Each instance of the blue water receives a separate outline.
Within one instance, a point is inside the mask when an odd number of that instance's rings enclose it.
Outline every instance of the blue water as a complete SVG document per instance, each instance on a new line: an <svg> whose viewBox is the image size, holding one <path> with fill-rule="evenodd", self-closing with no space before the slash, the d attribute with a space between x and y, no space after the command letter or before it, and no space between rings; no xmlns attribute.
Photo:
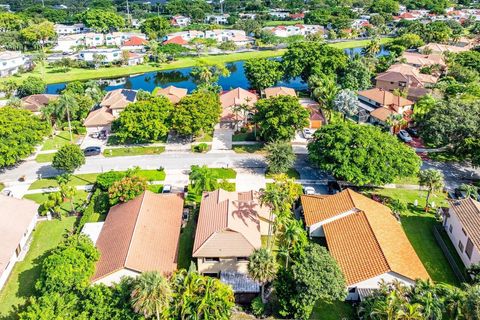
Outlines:
<svg viewBox="0 0 480 320"><path fill-rule="evenodd" d="M109 91L122 88L133 89L137 90L140 89L151 92L156 87L165 87L171 85L178 87L185 88L191 91L197 87L190 78L189 75L192 69L192 67L161 71L149 72L144 74L128 76L109 81L105 86L105 90ZM229 77L221 77L218 84L225 90L239 87L247 89L250 87L244 73L244 61L239 61L226 64L230 72ZM277 84L290 87L296 90L302 90L307 89L307 84L298 77L287 82L281 81ZM60 83L56 84L51 84L47 86L46 93L53 94L58 93L65 88L66 83ZM344 50L350 56L362 53L362 48L353 48ZM378 55L381 56L388 54L388 52L383 46Z"/></svg>

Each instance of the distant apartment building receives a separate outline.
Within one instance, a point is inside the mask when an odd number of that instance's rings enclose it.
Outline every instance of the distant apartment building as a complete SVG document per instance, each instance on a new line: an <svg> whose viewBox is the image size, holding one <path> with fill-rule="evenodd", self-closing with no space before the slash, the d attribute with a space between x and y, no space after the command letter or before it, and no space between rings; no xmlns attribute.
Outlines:
<svg viewBox="0 0 480 320"><path fill-rule="evenodd" d="M111 47L119 47L124 46L128 41L135 40L134 46L147 44L146 37L143 33L123 32L114 32L105 34L99 33L87 33L63 35L57 38L57 44L53 49L54 51L69 52L73 52L77 48L81 47L90 48L94 48L106 46Z"/></svg>
<svg viewBox="0 0 480 320"><path fill-rule="evenodd" d="M171 25L174 26L180 27L184 27L188 26L191 22L191 19L188 17L177 15L178 16L173 16L171 19Z"/></svg>
<svg viewBox="0 0 480 320"><path fill-rule="evenodd" d="M31 62L24 54L19 51L4 51L0 53L0 77L4 77L12 75L18 73L22 68L26 68L30 67Z"/></svg>
<svg viewBox="0 0 480 320"><path fill-rule="evenodd" d="M59 35L64 35L79 34L87 32L88 30L83 23L79 23L79 24L68 25L60 24L55 24L54 28L56 33Z"/></svg>
<svg viewBox="0 0 480 320"><path fill-rule="evenodd" d="M295 25L290 25L284 26L282 25L274 27L264 27L263 30L272 32L275 36L280 37L301 36L305 36L311 34L324 34L324 27L319 25L311 25L297 24Z"/></svg>
<svg viewBox="0 0 480 320"><path fill-rule="evenodd" d="M206 22L204 23L216 24L223 25L228 24L228 18L231 16L228 14L223 14L221 15L207 15L204 21Z"/></svg>

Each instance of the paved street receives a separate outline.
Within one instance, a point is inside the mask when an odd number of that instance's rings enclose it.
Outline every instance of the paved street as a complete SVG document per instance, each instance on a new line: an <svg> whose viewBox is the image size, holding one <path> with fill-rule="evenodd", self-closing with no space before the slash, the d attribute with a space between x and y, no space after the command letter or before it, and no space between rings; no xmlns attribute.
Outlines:
<svg viewBox="0 0 480 320"><path fill-rule="evenodd" d="M475 179L480 179L480 168L472 168L472 167L456 163L448 163L429 161L424 161L422 165L422 170L427 169L436 169L442 171L444 175L445 179L445 185L448 189L452 190L457 187L463 183L468 183Z"/></svg>

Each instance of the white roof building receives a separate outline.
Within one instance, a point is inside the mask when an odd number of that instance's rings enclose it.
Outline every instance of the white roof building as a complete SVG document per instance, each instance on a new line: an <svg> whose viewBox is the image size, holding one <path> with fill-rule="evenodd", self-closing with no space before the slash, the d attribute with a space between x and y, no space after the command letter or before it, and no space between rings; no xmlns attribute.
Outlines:
<svg viewBox="0 0 480 320"><path fill-rule="evenodd" d="M30 61L24 54L19 51L4 51L0 53L0 77L4 77L12 75L18 73L20 67L27 67L30 63Z"/></svg>

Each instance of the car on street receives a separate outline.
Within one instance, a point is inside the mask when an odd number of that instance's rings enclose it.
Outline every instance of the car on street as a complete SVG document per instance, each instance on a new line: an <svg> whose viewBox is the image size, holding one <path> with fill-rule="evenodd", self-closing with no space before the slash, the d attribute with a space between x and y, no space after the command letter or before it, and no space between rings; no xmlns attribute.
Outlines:
<svg viewBox="0 0 480 320"><path fill-rule="evenodd" d="M411 128L407 128L406 130L410 135L411 136L415 138L418 138L419 137L418 130L415 128L409 127Z"/></svg>
<svg viewBox="0 0 480 320"><path fill-rule="evenodd" d="M84 149L84 155L87 156L92 156L99 155L101 152L101 148L97 146L91 146Z"/></svg>
<svg viewBox="0 0 480 320"><path fill-rule="evenodd" d="M406 130L400 130L397 135L401 140L407 143L411 142L413 140L412 138Z"/></svg>
<svg viewBox="0 0 480 320"><path fill-rule="evenodd" d="M306 139L312 139L315 132L315 130L308 128L304 128L303 131L303 137Z"/></svg>
<svg viewBox="0 0 480 320"><path fill-rule="evenodd" d="M304 194L308 195L312 195L315 194L315 190L314 188L310 186L307 186L303 188L303 190Z"/></svg>
<svg viewBox="0 0 480 320"><path fill-rule="evenodd" d="M162 191L162 193L170 193L172 189L172 186L167 184L168 185L164 185Z"/></svg>

